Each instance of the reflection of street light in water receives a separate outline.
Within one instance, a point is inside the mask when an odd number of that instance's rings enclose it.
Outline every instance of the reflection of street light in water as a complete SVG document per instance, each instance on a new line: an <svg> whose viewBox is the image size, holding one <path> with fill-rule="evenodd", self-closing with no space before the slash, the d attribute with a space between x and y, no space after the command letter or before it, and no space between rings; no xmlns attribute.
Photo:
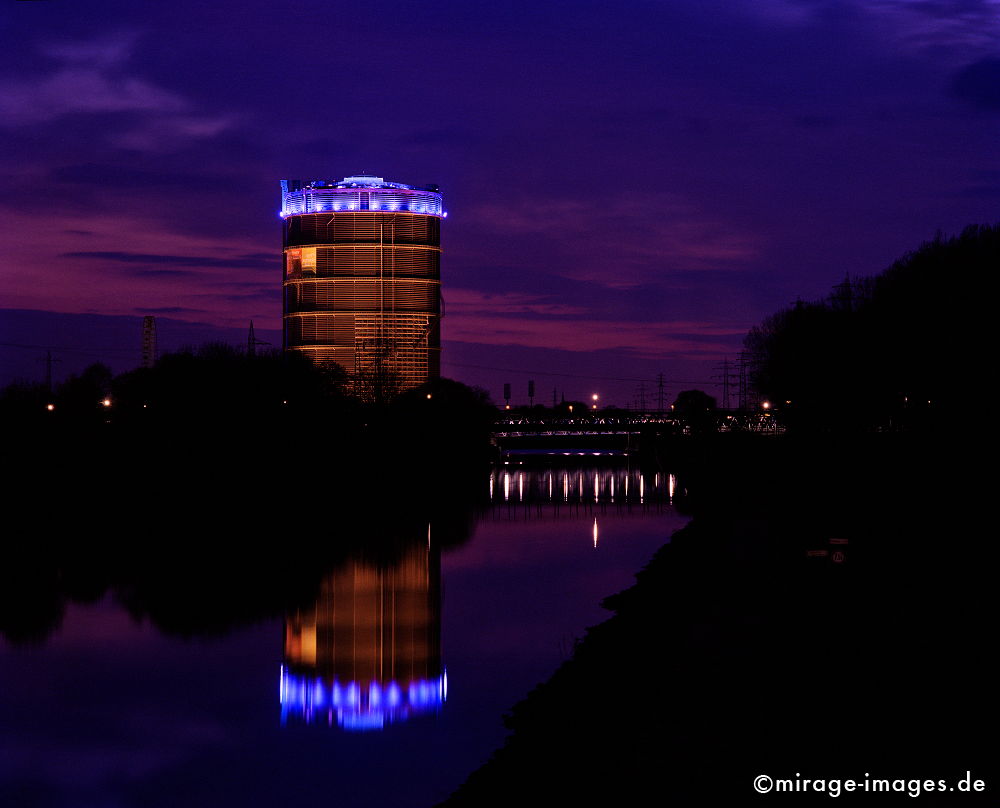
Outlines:
<svg viewBox="0 0 1000 808"><path fill-rule="evenodd" d="M595 516L593 527L593 545L596 550L598 543L598 522Z"/></svg>

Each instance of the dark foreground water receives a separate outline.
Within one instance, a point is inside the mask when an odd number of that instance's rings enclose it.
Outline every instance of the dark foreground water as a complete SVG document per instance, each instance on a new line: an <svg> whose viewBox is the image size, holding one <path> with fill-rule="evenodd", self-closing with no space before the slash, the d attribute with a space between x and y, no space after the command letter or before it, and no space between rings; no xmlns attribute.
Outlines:
<svg viewBox="0 0 1000 808"><path fill-rule="evenodd" d="M429 806L454 790L505 738L502 715L568 657L585 628L606 618L599 601L631 584L634 575L686 520L672 506L674 478L603 466L532 470L510 465L485 476L473 526L460 540L439 541L434 518L394 528L391 552L382 552L378 523L334 564L290 535L261 537L285 571L291 558L314 581L313 594L285 612L258 618L238 600L259 594L270 605L268 576L227 583L217 602L188 591L191 562L174 574L150 569L119 571L113 586L69 582L61 593L62 615L28 583L24 593L5 598L7 637L0 642L0 804L22 806L197 806L248 805ZM31 571L44 587L59 587L43 565ZM53 610L33 621L30 610ZM393 508L391 489L382 504Z"/></svg>

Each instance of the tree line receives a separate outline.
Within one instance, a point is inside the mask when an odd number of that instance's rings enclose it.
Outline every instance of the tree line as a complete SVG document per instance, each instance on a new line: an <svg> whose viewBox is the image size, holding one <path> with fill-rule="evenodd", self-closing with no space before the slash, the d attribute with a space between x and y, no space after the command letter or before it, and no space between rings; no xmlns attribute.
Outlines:
<svg viewBox="0 0 1000 808"><path fill-rule="evenodd" d="M799 302L762 320L744 339L751 377L759 399L768 402L789 426L800 428L937 429L959 425L984 399L986 380L985 348L990 342L995 305L985 287L1000 265L1000 226L972 224L955 237L937 237L895 261L888 269L872 277L846 277L824 301Z"/></svg>
<svg viewBox="0 0 1000 808"><path fill-rule="evenodd" d="M274 417L317 416L343 423L409 420L417 413L420 417L440 420L490 422L495 410L486 392L449 379L433 379L414 389L404 390L392 374L354 376L335 363L315 363L297 352L268 351L251 354L225 344L214 343L161 356L152 368L140 368L115 375L104 364L95 364L50 389L44 384L20 381L0 389L0 413L8 424L30 422L143 424L185 422L220 425L267 421Z"/></svg>

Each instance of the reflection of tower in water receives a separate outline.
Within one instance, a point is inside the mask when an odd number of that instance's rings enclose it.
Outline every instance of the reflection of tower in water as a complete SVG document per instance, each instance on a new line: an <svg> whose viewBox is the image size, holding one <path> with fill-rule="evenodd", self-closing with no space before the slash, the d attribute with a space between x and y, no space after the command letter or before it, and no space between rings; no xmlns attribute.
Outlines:
<svg viewBox="0 0 1000 808"><path fill-rule="evenodd" d="M384 564L350 560L326 577L315 607L289 614L286 619L284 663L281 673L280 693L282 721L292 717L310 722L321 721L354 730L380 729L389 723L405 720L412 716L439 710L446 697L446 677L440 659L440 560L436 548L422 542L405 550L397 561Z"/></svg>

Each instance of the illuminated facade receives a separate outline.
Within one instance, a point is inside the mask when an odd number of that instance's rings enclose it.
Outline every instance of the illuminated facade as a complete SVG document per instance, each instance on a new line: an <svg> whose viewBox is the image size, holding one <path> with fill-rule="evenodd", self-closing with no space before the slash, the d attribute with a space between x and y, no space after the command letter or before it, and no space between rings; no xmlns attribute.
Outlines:
<svg viewBox="0 0 1000 808"><path fill-rule="evenodd" d="M446 697L447 684L440 653L440 615L439 558L437 550L422 542L411 545L397 563L385 566L353 560L327 576L315 607L288 615L285 628L284 663L281 671L280 694L282 721L292 717L309 722L321 721L351 730L374 730L416 715L439 711Z"/></svg>
<svg viewBox="0 0 1000 808"><path fill-rule="evenodd" d="M283 180L281 216L283 220L284 296L283 336L285 349L302 352L316 361L334 361L360 377L385 375L397 379L403 389L416 386L440 373L440 221L445 215L437 186L422 189L365 175L348 177L339 182Z"/></svg>

